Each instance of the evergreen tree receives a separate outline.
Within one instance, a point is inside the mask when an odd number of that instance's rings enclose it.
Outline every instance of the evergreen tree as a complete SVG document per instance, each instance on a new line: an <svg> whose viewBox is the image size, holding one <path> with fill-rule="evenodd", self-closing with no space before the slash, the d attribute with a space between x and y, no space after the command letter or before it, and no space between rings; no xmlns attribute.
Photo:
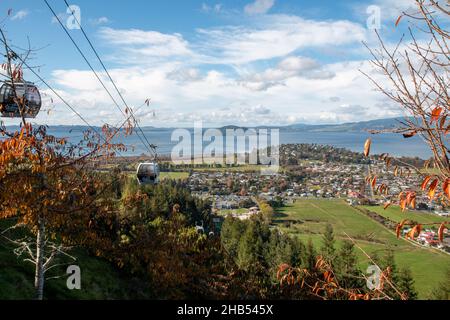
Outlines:
<svg viewBox="0 0 450 320"><path fill-rule="evenodd" d="M358 262L356 254L354 249L354 245L351 241L345 240L337 256L335 267L335 272L341 285L346 288L363 289L365 286L365 282L362 277L362 273L358 266Z"/></svg>
<svg viewBox="0 0 450 320"><path fill-rule="evenodd" d="M417 293L414 287L414 280L412 276L411 270L408 268L405 268L401 269L398 276L397 287L400 292L405 295L407 299L412 300L416 300L417 298Z"/></svg>
<svg viewBox="0 0 450 320"><path fill-rule="evenodd" d="M398 287L399 287L399 276L394 254L393 250L389 248L384 258L381 263L380 267L381 267L383 271L390 269L390 276L385 283L384 288L384 292L389 296L395 299L399 299L401 298L396 290L400 291ZM395 288L391 287L394 286Z"/></svg>
<svg viewBox="0 0 450 320"><path fill-rule="evenodd" d="M227 253L229 258L231 258L234 262L237 258L240 240L242 235L245 230L245 226L243 222L237 219L227 217L224 222L221 229L221 241L222 245Z"/></svg>
<svg viewBox="0 0 450 320"><path fill-rule="evenodd" d="M336 254L334 232L333 228L331 224L327 224L325 232L323 236L323 245L321 249L322 254L324 259L331 265L335 264L334 263L334 260L336 256Z"/></svg>
<svg viewBox="0 0 450 320"><path fill-rule="evenodd" d="M317 254L313 245L312 240L313 239L309 238L306 246L305 255L303 260L304 262L305 267L311 271L315 269L316 259Z"/></svg>

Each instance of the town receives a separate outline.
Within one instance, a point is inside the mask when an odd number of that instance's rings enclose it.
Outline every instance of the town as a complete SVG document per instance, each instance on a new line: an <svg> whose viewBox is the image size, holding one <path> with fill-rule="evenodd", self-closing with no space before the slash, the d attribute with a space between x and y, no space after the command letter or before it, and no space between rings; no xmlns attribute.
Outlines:
<svg viewBox="0 0 450 320"><path fill-rule="evenodd" d="M423 177L409 169L403 164L421 165L421 159L402 159L387 166L379 156L373 156L368 160L359 153L329 146L302 144L280 145L280 172L274 175L262 175L259 167L252 165L236 165L228 166L221 164L190 165L186 164L178 165L167 163L162 165L162 171L188 172L185 183L194 196L211 201L213 214L216 222L228 215L243 220L261 212L259 206L262 201L275 208L294 203L300 199L344 199L350 206L357 207L362 206L383 207L388 201L398 205L397 195L401 192L416 191L416 212L443 217L450 215L437 200L429 201L427 195L420 190ZM422 231L416 241L426 246L430 246L450 251L450 244L447 239L442 245L437 239L437 231L428 227ZM382 194L376 191L366 179L369 174L376 174L378 183L389 186L389 192ZM378 219L391 229L395 229L395 223L379 216ZM410 230L406 229L405 234Z"/></svg>

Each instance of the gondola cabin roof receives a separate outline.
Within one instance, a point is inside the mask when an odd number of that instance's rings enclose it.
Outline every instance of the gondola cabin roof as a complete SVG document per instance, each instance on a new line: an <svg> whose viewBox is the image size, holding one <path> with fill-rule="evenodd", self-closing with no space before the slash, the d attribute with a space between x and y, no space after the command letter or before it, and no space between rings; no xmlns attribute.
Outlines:
<svg viewBox="0 0 450 320"><path fill-rule="evenodd" d="M34 84L30 82L23 81L14 83L8 82L4 82L0 88L0 111L2 117L15 118L21 118L23 114L23 118L35 118L41 109L42 103L40 92ZM16 98L23 100L23 109L21 114L19 106Z"/></svg>

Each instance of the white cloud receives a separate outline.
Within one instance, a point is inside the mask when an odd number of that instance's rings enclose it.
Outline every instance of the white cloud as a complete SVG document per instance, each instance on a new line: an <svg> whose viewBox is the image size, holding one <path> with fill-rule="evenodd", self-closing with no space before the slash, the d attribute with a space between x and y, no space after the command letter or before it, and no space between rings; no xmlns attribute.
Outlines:
<svg viewBox="0 0 450 320"><path fill-rule="evenodd" d="M278 15L259 19L254 27L230 26L211 29L199 29L198 32L203 44L199 49L205 56L212 56L209 62L213 63L217 62L239 64L285 56L293 53L298 50L308 48L318 48L354 44L366 39L366 30L359 24L344 20L334 21L323 21L309 20L294 16Z"/></svg>
<svg viewBox="0 0 450 320"><path fill-rule="evenodd" d="M168 78L174 80L182 82L195 81L199 80L201 79L201 75L199 70L195 68L181 68L183 69L178 69L173 71L168 74Z"/></svg>
<svg viewBox="0 0 450 320"><path fill-rule="evenodd" d="M109 70L130 106L140 106L148 98L152 99L151 107L144 106L138 113L142 125L165 126L188 126L197 120L203 120L205 124L217 126L231 124L248 126L255 125L278 125L296 122L319 123L331 123L359 121L399 115L395 111L395 106L389 105L357 69L370 67L367 61L331 63L320 67L334 74L334 78L312 79L297 75L284 80L283 85L273 86L264 91L257 91L242 84L235 76L225 74L217 70L211 70L204 73L196 68L190 68L178 63L167 63L146 68L138 67L127 67ZM62 94L71 103L93 124L101 124L107 122L115 124L123 118L91 72L79 70L61 70L54 72L52 81L57 88L62 88ZM288 69L301 70L317 66L312 62L305 61L300 64L290 57L280 61L276 66ZM69 111L51 114L49 121L53 123L80 123L78 119L67 117ZM65 110L61 104L56 110ZM107 79L104 74L100 73L101 78ZM156 118L152 115L156 110Z"/></svg>
<svg viewBox="0 0 450 320"><path fill-rule="evenodd" d="M279 85L284 85L285 81L286 80L293 77L300 77L308 79L324 79L322 80L333 78L335 74L332 72L324 69L318 62L311 58L292 56L284 59L274 68L270 68L260 73L252 74L244 78L242 82L243 85L250 89L258 91L263 91L268 89L271 87Z"/></svg>
<svg viewBox="0 0 450 320"><path fill-rule="evenodd" d="M11 20L21 20L25 18L29 15L29 11L27 10L21 10L17 12L11 17Z"/></svg>
<svg viewBox="0 0 450 320"><path fill-rule="evenodd" d="M275 0L255 0L253 3L249 4L244 7L244 11L245 13L250 15L259 14L264 14L268 12L273 6L275 4Z"/></svg>
<svg viewBox="0 0 450 320"><path fill-rule="evenodd" d="M106 17L102 16L104 17L94 18L96 19L90 19L90 23L93 25L99 25L106 24L110 23L110 20Z"/></svg>
<svg viewBox="0 0 450 320"><path fill-rule="evenodd" d="M319 52L323 55L336 51L347 53L353 50L364 50L359 42L367 38L367 32L361 24L345 20L331 20L321 21L286 15L261 15L256 18L242 15L246 20L238 25L201 29L188 37L177 33L165 33L149 30L101 28L99 32L100 40L112 49L109 58L119 63L109 71L131 106L139 106L148 98L152 99L152 108L144 107L137 112L143 125L166 126L192 125L194 120L204 120L205 124L216 125L236 124L247 125L267 125L288 124L296 122L321 123L366 120L392 114L394 110L380 107L380 94L374 91L372 85L357 69L370 66L364 59L348 62L349 56L332 56L332 62L315 57L311 52ZM56 70L51 81L74 106L79 106L81 112L94 124L101 124L106 121L114 124L123 119L91 72L84 70ZM64 117L65 112L56 112L51 116L51 123L74 122L73 118ZM108 83L106 75L98 73Z"/></svg>
<svg viewBox="0 0 450 320"><path fill-rule="evenodd" d="M223 5L224 4L218 3L212 6L207 5L209 4L203 3L202 2L201 10L206 13L214 12L215 13L220 13L222 11Z"/></svg>
<svg viewBox="0 0 450 320"><path fill-rule="evenodd" d="M166 34L155 31L147 31L135 29L114 29L106 27L100 29L99 36L110 45L115 46L123 50L125 54L120 55L119 61L126 63L141 62L146 61L146 58L164 58L180 56L188 56L193 54L187 41L183 39L182 35L177 33L171 34Z"/></svg>

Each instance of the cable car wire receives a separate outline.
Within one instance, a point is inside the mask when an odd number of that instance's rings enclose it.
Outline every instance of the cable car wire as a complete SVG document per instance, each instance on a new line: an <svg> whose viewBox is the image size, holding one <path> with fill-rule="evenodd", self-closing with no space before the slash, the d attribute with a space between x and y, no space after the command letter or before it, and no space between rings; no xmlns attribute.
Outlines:
<svg viewBox="0 0 450 320"><path fill-rule="evenodd" d="M116 85L115 81L112 78L110 74L93 44L89 38L81 24L78 20L77 18L71 10L70 6L66 0L63 0L65 3L68 9L71 11L72 15L80 28L85 38L89 44L92 50L96 56L109 79L113 85L116 91L127 109L129 109L132 116L138 128L146 141L150 147L150 148L154 149L154 145L149 142L142 129L136 120L132 109L130 108L129 107L122 94Z"/></svg>
<svg viewBox="0 0 450 320"><path fill-rule="evenodd" d="M37 73L34 69L29 67L25 60L18 55L17 57L23 64L23 65L27 66L32 73L47 87L74 113L94 132L108 144L108 140L99 133L97 129L90 124L87 120L58 93L50 84ZM119 131L126 123L128 119L128 117L117 130L110 139L111 140L116 136ZM9 45L2 39L0 37L0 41L8 50L13 51ZM121 155L119 151L116 151L121 158L127 159L122 155Z"/></svg>
<svg viewBox="0 0 450 320"><path fill-rule="evenodd" d="M44 1L58 22L74 45L89 67L110 97L120 112L126 117L127 117L125 113L122 110L119 105L105 85L89 61L76 42L67 30L56 13L47 1L48 0L44 0ZM143 141L141 135L137 134L138 138L140 139L144 146L150 153L155 153L152 149L150 144L147 145L145 141ZM137 126L138 126L137 122L135 121ZM143 134L142 130L141 128L141 131ZM144 137L146 139L145 134ZM133 119L135 120L134 116Z"/></svg>
<svg viewBox="0 0 450 320"><path fill-rule="evenodd" d="M44 1L61 27L64 31L85 61L100 83L123 116L128 117L122 110L119 105L110 92L85 55L76 42L67 30L61 20L53 9L50 5L47 0ZM149 154L155 153L154 148L150 143L142 130L137 122L135 117L132 115L134 121L144 137L147 142L143 141L142 137L138 134L137 135L146 149L151 153ZM126 103L123 97L107 71L106 71L112 83L124 102L126 107L131 110ZM77 19L78 26L79 24L81 29L81 27ZM93 47L89 40L92 49ZM102 63L103 67L105 65Z"/></svg>

